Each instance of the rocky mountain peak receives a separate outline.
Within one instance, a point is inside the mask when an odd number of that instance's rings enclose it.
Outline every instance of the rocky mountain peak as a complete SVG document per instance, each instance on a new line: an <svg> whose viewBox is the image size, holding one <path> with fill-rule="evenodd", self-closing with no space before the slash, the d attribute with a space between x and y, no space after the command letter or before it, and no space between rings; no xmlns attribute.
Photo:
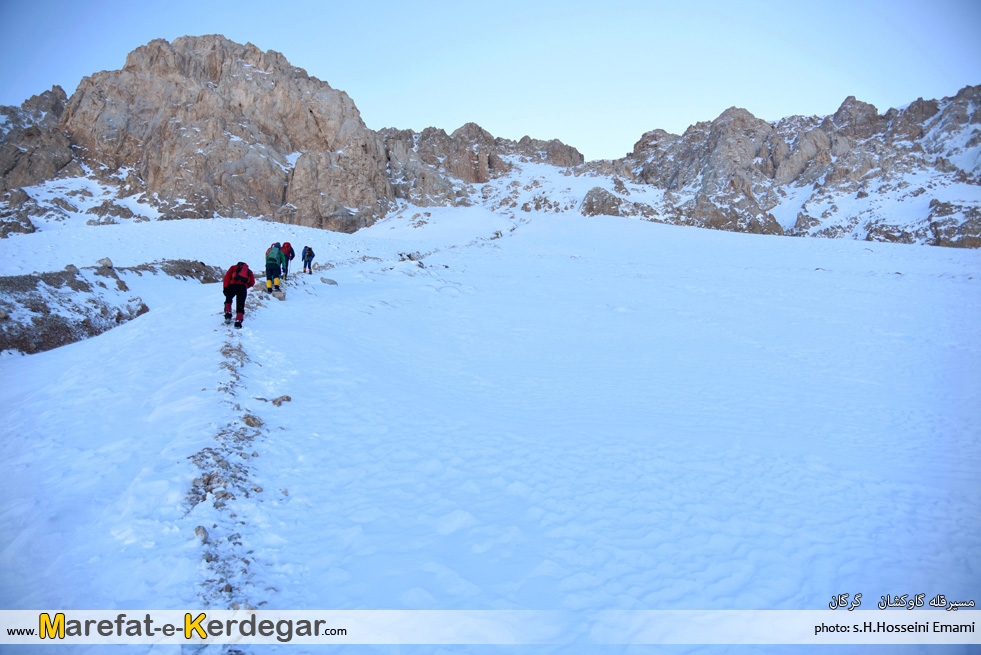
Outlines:
<svg viewBox="0 0 981 655"><path fill-rule="evenodd" d="M51 178L63 171L72 161L69 138L58 129L67 99L64 90L58 85L49 90L28 99L19 107L0 107L0 194L30 186ZM27 232L33 231L30 221L22 217L0 229L0 234L10 231Z"/></svg>
<svg viewBox="0 0 981 655"><path fill-rule="evenodd" d="M233 42L221 35L178 37L172 43L160 38L136 49L127 56L123 71L140 72L162 76L175 75L205 83L220 84L226 76L235 75L250 68L257 72L303 77L308 77L305 71L291 65L281 53L271 50L264 52L250 42L244 45Z"/></svg>
<svg viewBox="0 0 981 655"><path fill-rule="evenodd" d="M640 216L656 216L668 222L764 233L860 238L974 247L981 243L978 202L959 200L977 197L976 187L981 183L981 87L966 87L954 97L939 101L918 99L906 107L880 114L874 105L848 97L834 114L823 118L794 116L770 124L737 107L728 109L712 122L695 123L680 138L658 129L645 134L626 158L593 169L614 172L631 182L650 185L665 191L664 199L655 209L610 193L594 193L588 210L630 207L629 211ZM896 215L908 215L915 204L916 218L898 221Z"/></svg>
<svg viewBox="0 0 981 655"><path fill-rule="evenodd" d="M352 232L386 214L399 198L433 204L455 204L467 195L462 185L489 179L509 169L502 157L516 149L565 166L583 162L580 153L557 142L530 141L520 148L469 122L450 135L433 128L420 135L399 131L397 138L368 129L350 96L290 64L282 54L232 42L219 34L154 40L129 54L121 70L100 72L84 78L71 98L51 101L53 119L41 127L50 142L63 141L51 166L27 174L24 144L9 150L1 192L53 177L70 162L85 163L105 184L121 184L121 195L140 195L168 217L261 216L281 221ZM42 101L33 99L24 105L28 109Z"/></svg>
<svg viewBox="0 0 981 655"><path fill-rule="evenodd" d="M63 113L67 99L65 91L60 86L56 85L49 90L32 97L23 103L21 109L29 115L36 117L36 124L43 125L47 121L57 122Z"/></svg>
<svg viewBox="0 0 981 655"><path fill-rule="evenodd" d="M976 188L981 182L981 86L966 87L952 98L922 100L880 115L875 106L848 96L832 116L793 116L770 123L739 107L729 107L714 120L695 123L680 136L657 129L646 132L623 159L585 164L581 152L557 140L499 138L473 122L448 133L441 128L369 130L350 96L289 63L281 53L208 35L155 40L131 52L121 70L99 72L83 79L70 99L57 87L16 107L0 107L0 234L33 230L32 216L65 215L75 206L65 198L39 201L32 188L56 177L92 176L119 198L134 196L165 218L226 216L255 217L349 232L368 225L404 201L421 206L485 203L494 208L576 207L590 214L618 213L681 224L762 233L852 237L953 245L981 244ZM526 162L564 167L567 174L595 176L599 182L582 197L557 202L542 191L525 203L511 195L538 186L517 180ZM97 214L99 224L133 216L107 200L84 211ZM898 223L887 204L908 202L919 213ZM639 201L626 185L642 185L660 197L653 205ZM515 175L505 199L489 182Z"/></svg>
<svg viewBox="0 0 981 655"><path fill-rule="evenodd" d="M852 139L864 140L883 130L886 124L886 117L880 117L877 109L871 104L856 100L854 96L848 96L830 120L826 122L824 126L826 132L835 131L842 135Z"/></svg>
<svg viewBox="0 0 981 655"><path fill-rule="evenodd" d="M656 129L645 133L634 145L632 151L633 157L638 157L651 148L657 148L659 145L664 146L667 142L676 140L682 137L670 133L662 129Z"/></svg>
<svg viewBox="0 0 981 655"><path fill-rule="evenodd" d="M456 130L451 134L451 138L465 141L472 144L488 147L493 147L495 144L495 138L487 131L475 123L468 122Z"/></svg>
<svg viewBox="0 0 981 655"><path fill-rule="evenodd" d="M888 135L891 140L915 140L924 135L926 123L939 112L939 103L935 100L924 101L921 97L903 109L890 109L885 116L889 120Z"/></svg>
<svg viewBox="0 0 981 655"><path fill-rule="evenodd" d="M745 109L733 106L725 110L712 124L716 126L731 124L742 125L753 123L759 121L752 113Z"/></svg>
<svg viewBox="0 0 981 655"><path fill-rule="evenodd" d="M181 216L270 216L281 220L351 230L385 213L394 195L384 173L385 155L378 137L365 126L352 100L344 93L288 64L282 54L232 42L219 35L153 41L130 54L123 70L103 72L84 79L69 102L62 125L70 135L80 157L94 167L113 173L125 168L168 212Z"/></svg>

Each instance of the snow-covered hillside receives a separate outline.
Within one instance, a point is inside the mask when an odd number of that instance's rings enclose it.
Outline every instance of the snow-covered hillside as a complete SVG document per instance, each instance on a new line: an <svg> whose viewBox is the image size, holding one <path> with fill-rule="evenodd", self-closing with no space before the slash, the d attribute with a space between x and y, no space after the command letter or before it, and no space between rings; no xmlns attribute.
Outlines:
<svg viewBox="0 0 981 655"><path fill-rule="evenodd" d="M981 253L975 250L739 234L536 208L534 175L521 187L487 185L481 198L531 205L511 218L482 207L409 208L351 235L254 220L154 220L95 226L76 220L42 222L38 232L0 240L0 276L91 265L107 255L118 268L171 257L227 267L242 259L261 272L262 254L273 240L316 250L314 275L292 274L285 303L253 294L241 332L221 326L221 286L125 272L119 274L150 311L98 337L36 355L0 357L6 392L1 422L0 608L81 608L451 609L823 609L833 594L941 593L964 599L977 597L981 546L981 433L976 418L981 392ZM574 647L528 648L527 652L621 652L623 647L593 645L585 622ZM540 168L541 184L558 185L580 181ZM377 652L435 652L425 647Z"/></svg>

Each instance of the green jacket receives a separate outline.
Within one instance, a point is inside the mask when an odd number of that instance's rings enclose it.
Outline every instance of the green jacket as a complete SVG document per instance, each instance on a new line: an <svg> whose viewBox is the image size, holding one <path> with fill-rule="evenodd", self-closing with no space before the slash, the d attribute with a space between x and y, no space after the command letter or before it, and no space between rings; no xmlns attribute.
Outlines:
<svg viewBox="0 0 981 655"><path fill-rule="evenodd" d="M266 264L277 264L281 267L285 267L287 263L285 255L279 248L271 247L266 251Z"/></svg>

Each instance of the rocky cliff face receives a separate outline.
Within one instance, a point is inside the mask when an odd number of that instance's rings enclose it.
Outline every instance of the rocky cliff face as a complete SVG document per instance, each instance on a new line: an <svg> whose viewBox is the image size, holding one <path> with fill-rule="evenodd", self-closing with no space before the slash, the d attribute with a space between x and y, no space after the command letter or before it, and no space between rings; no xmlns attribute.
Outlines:
<svg viewBox="0 0 981 655"><path fill-rule="evenodd" d="M558 141L502 140L471 122L448 135L444 130L368 130L349 96L291 65L281 54L211 36L154 41L130 53L123 68L86 77L70 99L57 87L17 108L0 107L0 236L34 230L36 220L62 219L83 211L91 224L163 218L253 217L342 231L363 228L404 202L421 206L485 204L494 211L545 210L636 216L649 220L754 233L853 238L974 247L981 245L981 160L981 87L967 87L953 98L921 100L880 115L874 106L849 97L832 117L790 117L771 123L733 107L714 120L695 124L680 136L656 130L644 134L626 158L585 164L579 151ZM528 182L522 168L542 164L560 167L572 176L595 179L595 185L575 198L550 196L544 188L529 202L515 200ZM55 179L85 177L100 182L99 203L59 195ZM508 193L499 193L488 182L512 178ZM631 198L626 183L657 191Z"/></svg>
<svg viewBox="0 0 981 655"><path fill-rule="evenodd" d="M466 185L481 184L513 172L513 161L537 162L564 167L583 165L584 159L579 151L556 140L546 142L525 137L519 141L497 138L476 124L469 122L448 136L442 129L429 128L418 134L410 130L383 129L380 133L385 142L397 196L421 206L459 202L469 205L468 190L454 187L450 180L457 180Z"/></svg>
<svg viewBox="0 0 981 655"><path fill-rule="evenodd" d="M122 70L100 73L84 79L67 104L60 126L70 135L77 156L96 170L126 171L126 184L134 191L148 191L158 205L175 217L268 216L287 222L351 230L386 212L394 196L385 174L386 159L380 138L365 127L351 98L289 64L279 53L261 51L253 45L238 45L219 36L177 38L172 44L159 39L130 53Z"/></svg>

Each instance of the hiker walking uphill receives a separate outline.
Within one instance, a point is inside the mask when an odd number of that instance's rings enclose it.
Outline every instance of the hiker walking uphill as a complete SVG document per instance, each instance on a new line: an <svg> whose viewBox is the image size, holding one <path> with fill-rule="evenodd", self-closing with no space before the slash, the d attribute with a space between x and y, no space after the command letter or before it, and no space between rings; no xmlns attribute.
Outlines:
<svg viewBox="0 0 981 655"><path fill-rule="evenodd" d="M280 242L275 242L266 252L266 257L265 261L266 269L266 290L268 294L274 291L280 291L280 278L282 269L286 264L286 258L281 249Z"/></svg>
<svg viewBox="0 0 981 655"><path fill-rule="evenodd" d="M289 242L283 242L281 249L285 257L285 263L283 266L283 278L284 280L288 278L288 271L290 263L295 257L295 252Z"/></svg>
<svg viewBox="0 0 981 655"><path fill-rule="evenodd" d="M303 271L312 274L312 261L315 256L315 254L312 248L308 246L304 246L301 254L301 258L303 263Z"/></svg>
<svg viewBox="0 0 981 655"><path fill-rule="evenodd" d="M231 322L231 304L233 297L236 302L235 328L242 328L247 289L252 287L255 283L254 275L245 262L238 262L237 264L229 268L223 279L223 292L225 297L224 310L225 325Z"/></svg>

